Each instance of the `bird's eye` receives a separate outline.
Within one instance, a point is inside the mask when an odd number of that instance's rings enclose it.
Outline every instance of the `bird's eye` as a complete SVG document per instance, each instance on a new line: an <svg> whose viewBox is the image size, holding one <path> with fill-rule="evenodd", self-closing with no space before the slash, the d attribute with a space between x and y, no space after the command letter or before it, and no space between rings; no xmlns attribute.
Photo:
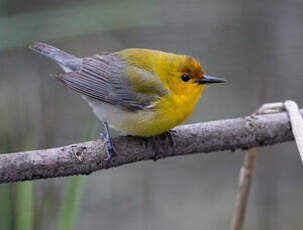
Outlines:
<svg viewBox="0 0 303 230"><path fill-rule="evenodd" d="M181 77L182 81L187 82L190 80L190 76L189 76L185 74L184 73Z"/></svg>

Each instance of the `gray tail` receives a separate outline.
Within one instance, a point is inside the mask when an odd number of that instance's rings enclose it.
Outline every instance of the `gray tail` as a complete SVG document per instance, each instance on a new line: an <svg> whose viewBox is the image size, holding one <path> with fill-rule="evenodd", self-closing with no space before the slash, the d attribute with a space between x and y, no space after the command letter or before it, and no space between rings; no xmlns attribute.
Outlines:
<svg viewBox="0 0 303 230"><path fill-rule="evenodd" d="M82 59L76 57L57 48L47 44L39 42L37 42L32 45L29 46L29 48L41 54L50 58L56 62L62 67L64 71L68 72L73 71L79 70L82 62Z"/></svg>

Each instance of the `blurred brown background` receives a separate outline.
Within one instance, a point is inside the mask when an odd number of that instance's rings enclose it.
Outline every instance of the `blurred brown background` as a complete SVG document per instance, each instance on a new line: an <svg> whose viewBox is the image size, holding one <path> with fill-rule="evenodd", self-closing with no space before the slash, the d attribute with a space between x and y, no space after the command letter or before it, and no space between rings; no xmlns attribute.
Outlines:
<svg viewBox="0 0 303 230"><path fill-rule="evenodd" d="M103 51L113 51L132 47L158 49L171 52L190 54L199 60L210 75L223 77L228 80L228 84L208 87L187 123L221 119L247 115L253 112L263 103L292 99L302 106L303 64L303 2L299 0L232 1L214 0L143 0L112 1L48 0L0 0L0 152L11 152L65 145L97 137L102 128L88 106L78 95L71 92L47 75L61 71L59 67L48 59L29 50L27 46L34 41L47 42L80 57ZM236 196L238 173L243 160L243 151L231 152L221 152L166 159L156 162L144 162L95 173L83 179L82 194L77 197L78 216L74 219L75 229L140 230L163 229L167 230L200 229L229 229ZM245 226L247 230L260 229L273 230L302 228L303 208L303 171L294 142L258 149L255 172L249 202ZM58 178L21 185L0 185L0 229L57 229L60 215L69 214L69 208L61 208L71 178Z"/></svg>

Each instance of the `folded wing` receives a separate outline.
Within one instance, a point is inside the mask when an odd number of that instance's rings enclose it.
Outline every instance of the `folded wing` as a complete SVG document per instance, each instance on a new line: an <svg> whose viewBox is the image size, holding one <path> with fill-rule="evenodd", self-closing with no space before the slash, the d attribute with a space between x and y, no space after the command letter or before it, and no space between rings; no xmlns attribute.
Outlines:
<svg viewBox="0 0 303 230"><path fill-rule="evenodd" d="M127 66L124 60L112 53L106 53L84 58L81 66L80 70L54 75L54 77L73 90L88 97L93 99L122 107L124 109L134 111L140 110L152 106L155 101L167 94L167 90L161 83L157 77L147 71L131 66Z"/></svg>

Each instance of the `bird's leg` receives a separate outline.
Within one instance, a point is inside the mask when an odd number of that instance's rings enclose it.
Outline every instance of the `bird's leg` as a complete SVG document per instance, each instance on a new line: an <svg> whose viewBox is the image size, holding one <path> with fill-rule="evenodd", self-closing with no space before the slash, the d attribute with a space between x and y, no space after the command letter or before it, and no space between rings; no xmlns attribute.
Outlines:
<svg viewBox="0 0 303 230"><path fill-rule="evenodd" d="M174 135L174 134L178 133L174 130L170 130L168 131L163 133L159 135L151 137L151 138L155 138L155 142L152 142L153 148L154 146L156 150L154 155L152 159L155 161L159 159L164 155L163 148L157 144L159 139L163 139L163 137L166 143L166 146L171 145L173 147L177 146L176 145L176 141Z"/></svg>
<svg viewBox="0 0 303 230"><path fill-rule="evenodd" d="M165 133L164 133L171 143L173 147L176 146L176 141L174 137L174 134L177 132L174 130L170 130L168 131Z"/></svg>
<svg viewBox="0 0 303 230"><path fill-rule="evenodd" d="M110 135L108 126L107 122L103 122L105 135L104 140L105 138L105 144L106 148L107 158L105 160L107 161L111 159L111 157L115 155L116 153L116 151L112 143ZM100 136L103 136L101 133Z"/></svg>

